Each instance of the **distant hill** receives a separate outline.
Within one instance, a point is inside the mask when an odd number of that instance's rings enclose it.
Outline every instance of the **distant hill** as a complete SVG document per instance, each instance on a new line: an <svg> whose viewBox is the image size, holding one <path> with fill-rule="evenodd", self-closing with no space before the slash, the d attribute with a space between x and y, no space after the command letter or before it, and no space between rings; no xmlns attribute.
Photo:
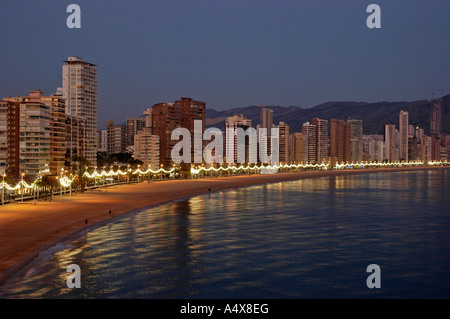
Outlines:
<svg viewBox="0 0 450 319"><path fill-rule="evenodd" d="M427 135L430 131L430 101L423 100L408 102L379 102L375 103L355 102L328 102L309 108L303 108L295 106L283 107L285 106L263 106L274 111L274 124L278 124L281 120L290 126L291 132L297 131L301 131L302 124L308 121L315 117L328 120L332 118L343 119L351 118L364 120L363 124L364 134L383 134L384 127L384 123L390 123L398 126L400 109L409 111L409 121L411 125L422 127ZM206 115L207 118L206 123L208 127L216 127L224 129L226 117L236 114L242 114L252 120L252 126L255 127L260 123L260 107L253 105L252 106L236 108L224 111L219 111L207 108ZM450 95L442 96L443 104L442 133L450 133Z"/></svg>

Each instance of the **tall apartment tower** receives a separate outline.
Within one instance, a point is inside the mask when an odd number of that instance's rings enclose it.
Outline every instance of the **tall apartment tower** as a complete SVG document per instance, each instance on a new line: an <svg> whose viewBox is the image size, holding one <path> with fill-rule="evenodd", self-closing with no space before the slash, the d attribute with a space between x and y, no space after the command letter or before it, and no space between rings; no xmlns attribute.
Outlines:
<svg viewBox="0 0 450 319"><path fill-rule="evenodd" d="M144 126L147 130L148 131L152 132L152 108L148 108L148 109L143 111L144 119Z"/></svg>
<svg viewBox="0 0 450 319"><path fill-rule="evenodd" d="M206 143L203 139L203 133L206 129L206 103L201 101L195 100L189 97L182 97L181 100L177 100L174 105L178 109L181 116L180 123L181 121L181 127L187 128L191 134L191 154L192 162L194 163L196 159L200 159L200 162L203 162L203 150ZM195 131L194 128L195 121L200 121L201 125L201 131ZM190 165L182 164L183 169L190 169Z"/></svg>
<svg viewBox="0 0 450 319"><path fill-rule="evenodd" d="M44 96L44 93L40 90L36 90L34 91L29 91L29 96L23 98L28 102L39 102L47 105L50 109L50 153L51 159L49 168L51 173L55 174L59 174L64 167L65 163L66 144L66 125L65 102L63 97L55 95L49 96Z"/></svg>
<svg viewBox="0 0 450 319"><path fill-rule="evenodd" d="M79 167L77 163L73 163L72 158L77 157L85 157L85 153L86 125L86 118L72 115L66 114L66 161L69 163L71 170L72 168L84 170L84 167Z"/></svg>
<svg viewBox="0 0 450 319"><path fill-rule="evenodd" d="M364 147L363 138L363 121L356 119L350 119L350 117L347 121L348 124L350 124L350 162L362 162L363 160Z"/></svg>
<svg viewBox="0 0 450 319"><path fill-rule="evenodd" d="M159 169L159 136L151 134L151 130L144 128L145 129L138 132L134 135L134 152L133 156L134 158L143 162L143 164L154 170Z"/></svg>
<svg viewBox="0 0 450 319"><path fill-rule="evenodd" d="M350 137L351 133L351 124L347 123L344 120L332 119L330 121L330 149L329 147L330 165L335 167L335 164L345 163L351 161L351 147L350 149L351 141Z"/></svg>
<svg viewBox="0 0 450 319"><path fill-rule="evenodd" d="M316 161L316 130L315 125L313 125L308 122L307 122L303 124L302 129L302 133L304 137L305 140L304 145L305 147L304 152L305 152L304 159L305 157L307 163L315 163Z"/></svg>
<svg viewBox="0 0 450 319"><path fill-rule="evenodd" d="M329 158L329 153L328 148L329 150L328 135L328 122L329 121L317 118L312 118L311 124L315 126L315 133L316 137L315 138L316 147L315 152L316 150L315 161L317 163L328 162Z"/></svg>
<svg viewBox="0 0 450 319"><path fill-rule="evenodd" d="M137 133L138 132L142 130L145 124L145 119L142 117L127 117L126 123L127 129L127 146L133 146L134 144L134 137Z"/></svg>
<svg viewBox="0 0 450 319"><path fill-rule="evenodd" d="M261 108L260 113L260 128L267 128L268 130L268 134L270 134L270 129L272 128L273 124L273 110L264 108Z"/></svg>
<svg viewBox="0 0 450 319"><path fill-rule="evenodd" d="M266 129L266 133L263 138L259 138L259 142L263 145L259 146L263 149L267 150L267 155L270 156L271 152L271 129L273 126L273 110L261 107L260 108L260 123L258 129L262 128ZM258 131L258 138L260 135L260 131Z"/></svg>
<svg viewBox="0 0 450 319"><path fill-rule="evenodd" d="M306 138L305 137L302 133L298 132L295 132L291 134L291 161L296 164L302 163L306 163L307 161L307 154L306 150L307 146L305 142L306 142Z"/></svg>
<svg viewBox="0 0 450 319"><path fill-rule="evenodd" d="M20 173L24 173L32 178L37 178L39 174L59 174L65 163L66 123L65 102L63 97L55 95L47 96L40 90L30 91L28 96L9 98L3 99L6 101L15 102L20 104L19 112L20 124L19 122L20 142L19 154L20 160Z"/></svg>
<svg viewBox="0 0 450 319"><path fill-rule="evenodd" d="M283 122L280 122L278 126L279 130L279 162L282 164L289 164L290 162L289 145L289 140L290 134L289 129L289 125Z"/></svg>
<svg viewBox="0 0 450 319"><path fill-rule="evenodd" d="M384 134L385 149L384 156L385 154L385 159L389 161L390 162L394 162L398 160L399 156L399 152L397 147L398 143L398 139L399 133L394 124L385 124L385 136Z"/></svg>
<svg viewBox="0 0 450 319"><path fill-rule="evenodd" d="M127 146L127 127L122 125L114 125L113 120L106 120L107 140L107 153L108 155L120 153L125 153Z"/></svg>
<svg viewBox="0 0 450 319"><path fill-rule="evenodd" d="M435 135L439 136L441 133L442 110L442 99L438 99L440 100L432 100L431 103L431 116L430 135Z"/></svg>
<svg viewBox="0 0 450 319"><path fill-rule="evenodd" d="M242 128L245 132L249 128L251 128L251 120L245 117L241 114L236 114L232 116L225 119L225 160L229 163L238 163L238 146L237 129ZM249 163L250 158L255 159L255 163L257 154L253 154L250 157L250 139L256 138L256 136L250 136L246 135L244 139L245 163ZM253 143L256 142L252 140Z"/></svg>
<svg viewBox="0 0 450 319"><path fill-rule="evenodd" d="M97 148L98 152L107 152L107 130L105 129L103 130L99 130L98 133L98 141Z"/></svg>
<svg viewBox="0 0 450 319"><path fill-rule="evenodd" d="M401 110L399 116L399 159L401 160L408 161L408 145L409 127L408 118L409 116L407 111L405 111Z"/></svg>
<svg viewBox="0 0 450 319"><path fill-rule="evenodd" d="M20 173L19 161L20 149L20 103L12 101L0 101L0 174L3 175L5 174L14 179L19 179Z"/></svg>
<svg viewBox="0 0 450 319"><path fill-rule="evenodd" d="M63 66L63 96L66 100L66 113L72 115L86 118L86 134L85 157L89 162L91 166L95 166L97 161L96 153L97 151L97 72L96 65L85 61L77 57L69 57Z"/></svg>
<svg viewBox="0 0 450 319"><path fill-rule="evenodd" d="M152 106L152 134L159 136L160 160L160 164L168 168L173 164L171 154L172 148L180 141L171 139L171 135L174 129L181 127L188 129L191 134L191 162L193 163L196 157L203 158L201 152L203 152L203 133L206 127L205 119L206 109L206 103L201 101L197 101L190 98L186 97L172 103L159 103ZM201 131L196 133L200 136L194 136L194 120L201 120ZM190 165L182 163L183 169L189 169ZM199 149L198 153L196 155L196 149ZM202 143L198 146L196 143Z"/></svg>
<svg viewBox="0 0 450 319"><path fill-rule="evenodd" d="M5 98L4 101L16 102L19 103L19 131L20 135L19 154L19 172L19 176L23 173L32 180L36 178L41 174L50 173L51 149L51 107L39 101L34 100L32 101L27 97L16 97L14 98Z"/></svg>

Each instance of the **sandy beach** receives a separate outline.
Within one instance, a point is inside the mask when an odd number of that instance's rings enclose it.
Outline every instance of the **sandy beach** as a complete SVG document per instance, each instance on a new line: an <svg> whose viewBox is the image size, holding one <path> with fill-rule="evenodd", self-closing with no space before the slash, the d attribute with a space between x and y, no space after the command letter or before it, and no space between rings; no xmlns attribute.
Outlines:
<svg viewBox="0 0 450 319"><path fill-rule="evenodd" d="M33 201L9 204L0 208L0 285L4 282L10 275L24 266L44 250L88 227L105 222L125 213L144 208L169 202L177 199L233 188L260 184L309 178L389 171L398 171L428 169L438 169L443 167L411 168L366 169L354 170L324 171L291 172L268 175L245 175L226 177L217 177L189 180L171 180L148 183L129 184L102 188L82 194L72 194L72 197L55 195L53 202L39 202L33 206Z"/></svg>

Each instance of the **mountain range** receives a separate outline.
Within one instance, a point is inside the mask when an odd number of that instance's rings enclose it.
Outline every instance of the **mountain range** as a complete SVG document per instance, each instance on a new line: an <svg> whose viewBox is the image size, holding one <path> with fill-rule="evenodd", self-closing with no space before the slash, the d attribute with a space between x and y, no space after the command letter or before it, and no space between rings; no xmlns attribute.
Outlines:
<svg viewBox="0 0 450 319"><path fill-rule="evenodd" d="M400 110L406 110L409 114L409 123L423 129L428 136L430 129L430 109L431 103L427 100L419 100L410 102L378 102L374 103L358 102L328 102L309 108L304 108L296 106L262 106L273 110L273 123L286 122L290 127L291 132L301 132L303 123L310 122L312 118L317 117L321 119L329 120L333 118L342 119L346 119L350 118L363 120L363 134L383 134L385 123L395 124L398 128ZM260 121L260 106L252 105L251 106L234 108L223 111L219 111L209 108L206 109L206 123L207 127L217 127L224 130L225 124L225 118L237 114L241 114L252 120L252 127L256 127ZM442 133L450 133L450 95L441 97L443 102L442 119Z"/></svg>

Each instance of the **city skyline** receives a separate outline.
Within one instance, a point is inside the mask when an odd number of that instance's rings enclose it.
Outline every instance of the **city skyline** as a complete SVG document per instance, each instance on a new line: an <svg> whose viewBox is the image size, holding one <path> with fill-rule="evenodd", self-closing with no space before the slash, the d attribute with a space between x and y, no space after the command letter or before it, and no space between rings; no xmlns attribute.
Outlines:
<svg viewBox="0 0 450 319"><path fill-rule="evenodd" d="M236 315L287 317L302 307L277 306L276 299L323 299L450 298L450 219L447 211L450 206L450 70L449 59L450 1L364 0L162 0L104 1L2 0L0 6L0 243L0 299L155 299L154 312L170 318L188 314L213 316Z"/></svg>
<svg viewBox="0 0 450 319"><path fill-rule="evenodd" d="M442 92L447 93L450 85L445 53L449 51L449 43L444 41L449 22L444 13L449 4L443 1L416 3L413 7L402 1L394 3L379 1L382 12L382 29L372 30L365 27L367 0L357 3L346 1L338 4L328 1L313 4L300 1L287 1L282 4L265 1L240 3L233 1L208 3L204 1L136 2L134 6L118 9L119 4L115 2L101 3L78 2L82 11L82 29L72 30L65 26L67 3L34 2L22 1L20 11L15 3L6 1L2 5L0 24L1 38L11 45L4 47L0 69L0 96L25 95L28 90L41 90L50 94L60 86L61 71L60 64L67 56L79 56L85 60L98 64L99 77L98 100L99 124L110 118L118 123L124 115L137 116L150 105L174 100L180 96L194 96L200 100L207 101L210 109L220 110L249 105L276 105L310 107L329 101L345 100L370 102L392 100L416 100L437 97ZM43 48L38 33L58 41ZM41 48L43 53L27 54L23 43ZM31 29L19 25L21 19L37 26ZM39 16L33 15L39 9Z"/></svg>

